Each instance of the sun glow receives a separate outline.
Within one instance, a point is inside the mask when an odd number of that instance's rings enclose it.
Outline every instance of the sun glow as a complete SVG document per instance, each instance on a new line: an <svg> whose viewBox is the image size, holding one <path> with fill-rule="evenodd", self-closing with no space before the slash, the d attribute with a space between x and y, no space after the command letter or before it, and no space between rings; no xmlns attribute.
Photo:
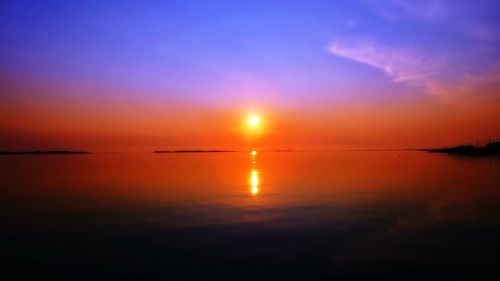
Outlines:
<svg viewBox="0 0 500 281"><path fill-rule="evenodd" d="M267 116L261 114L261 112L251 110L253 111L247 111L245 115L242 116L241 122L239 127L241 134L249 138L254 140L261 137L267 133L269 129L268 119ZM252 147L256 145L255 143L251 143Z"/></svg>
<svg viewBox="0 0 500 281"><path fill-rule="evenodd" d="M260 123L260 117L258 115L254 114L253 114L248 117L248 124L253 127L257 127Z"/></svg>

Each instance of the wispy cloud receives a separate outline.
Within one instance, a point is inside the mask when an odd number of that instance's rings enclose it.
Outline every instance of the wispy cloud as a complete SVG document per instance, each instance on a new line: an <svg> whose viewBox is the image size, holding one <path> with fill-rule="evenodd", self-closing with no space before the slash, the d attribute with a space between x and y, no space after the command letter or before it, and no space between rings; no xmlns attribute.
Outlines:
<svg viewBox="0 0 500 281"><path fill-rule="evenodd" d="M457 104L472 101L498 101L500 97L498 90L500 86L500 68L495 66L485 66L479 71L475 72L459 59L459 55L430 53L415 47L400 47L388 46L369 39L344 39L333 41L329 46L329 51L337 56L355 61L375 68L384 72L395 82L424 88L426 92L434 95L447 102Z"/></svg>
<svg viewBox="0 0 500 281"><path fill-rule="evenodd" d="M463 106L465 101L467 102L467 106L496 106L500 105L500 69L492 70L478 74L464 74L452 83L448 83L437 80L427 82L426 87L432 93L439 96L443 100L449 103Z"/></svg>
<svg viewBox="0 0 500 281"><path fill-rule="evenodd" d="M451 58L448 56L432 56L414 47L395 47L385 46L368 39L349 39L347 40L336 40L331 43L329 47L329 51L338 56L349 59L372 66L383 71L396 82L412 82L421 83L448 72L448 68Z"/></svg>

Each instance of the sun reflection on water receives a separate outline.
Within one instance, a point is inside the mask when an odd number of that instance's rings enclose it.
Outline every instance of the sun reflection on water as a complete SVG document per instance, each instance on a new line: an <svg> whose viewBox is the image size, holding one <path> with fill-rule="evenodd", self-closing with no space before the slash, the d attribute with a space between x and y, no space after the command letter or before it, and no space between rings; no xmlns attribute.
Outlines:
<svg viewBox="0 0 500 281"><path fill-rule="evenodd" d="M254 170L251 171L250 178L250 191L252 195L257 195L259 192L259 178L258 171L254 169Z"/></svg>
<svg viewBox="0 0 500 281"><path fill-rule="evenodd" d="M255 168L257 151L253 149L250 153L251 160L252 166L250 174L250 178L249 182L250 186L250 193L254 196L258 194L259 192L259 177L258 170Z"/></svg>
<svg viewBox="0 0 500 281"><path fill-rule="evenodd" d="M256 158L257 152L256 150L252 150L250 153L250 157L251 157L252 164L256 164Z"/></svg>

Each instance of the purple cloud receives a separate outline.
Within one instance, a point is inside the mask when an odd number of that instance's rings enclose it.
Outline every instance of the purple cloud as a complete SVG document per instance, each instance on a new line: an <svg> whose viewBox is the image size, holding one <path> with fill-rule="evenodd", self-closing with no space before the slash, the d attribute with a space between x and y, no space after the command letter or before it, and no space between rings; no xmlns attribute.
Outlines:
<svg viewBox="0 0 500 281"><path fill-rule="evenodd" d="M464 100L485 101L487 98L490 102L500 99L497 91L500 87L500 67L495 67L495 63L478 70L474 71L456 54L434 54L415 47L397 47L384 45L368 39L344 39L333 41L329 46L328 50L336 56L352 60L372 67L381 70L395 82L424 88L426 92L435 95L447 103L462 104Z"/></svg>
<svg viewBox="0 0 500 281"><path fill-rule="evenodd" d="M355 40L336 40L330 44L329 51L337 56L349 59L372 66L383 71L396 82L415 82L419 83L427 81L448 72L448 67L451 59L447 56L432 56L422 51L412 47L403 47L399 48L381 45L371 40L363 39Z"/></svg>

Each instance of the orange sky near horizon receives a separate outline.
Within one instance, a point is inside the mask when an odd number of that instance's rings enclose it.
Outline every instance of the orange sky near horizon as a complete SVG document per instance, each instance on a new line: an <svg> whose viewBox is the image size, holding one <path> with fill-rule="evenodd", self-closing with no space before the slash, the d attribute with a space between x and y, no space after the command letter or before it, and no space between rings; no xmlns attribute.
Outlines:
<svg viewBox="0 0 500 281"><path fill-rule="evenodd" d="M133 151L149 151L160 149L282 149L373 149L435 147L500 139L500 124L497 120L500 107L496 104L469 105L463 104L452 104L424 93L420 96L413 96L393 102L345 102L303 103L303 105L241 102L237 105L189 104L180 100L159 101L128 93L124 99L111 98L105 95L109 89L100 90L102 94L95 95L96 89L77 89L78 95L73 96L64 92L68 88L59 85L28 87L18 85L8 89L14 93L1 104L0 129L1 133L0 148L4 150L64 149L102 152ZM262 118L262 126L266 126L265 133L255 136L245 131L248 114L258 112ZM42 94L23 98L23 91L35 91ZM81 98L80 91L91 91L94 95Z"/></svg>

